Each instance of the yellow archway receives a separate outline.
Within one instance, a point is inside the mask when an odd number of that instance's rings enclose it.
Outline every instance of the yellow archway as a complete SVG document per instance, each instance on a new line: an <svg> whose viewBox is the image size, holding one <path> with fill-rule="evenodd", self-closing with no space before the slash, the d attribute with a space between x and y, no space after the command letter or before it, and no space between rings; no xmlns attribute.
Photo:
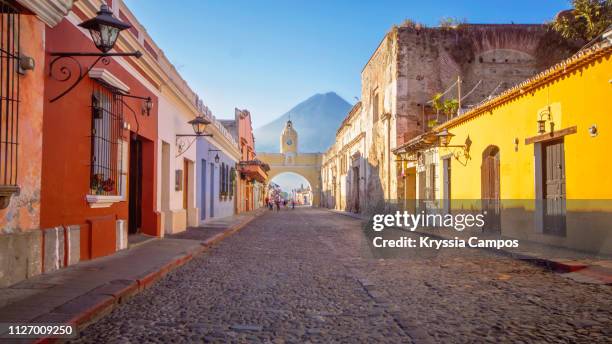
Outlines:
<svg viewBox="0 0 612 344"><path fill-rule="evenodd" d="M276 176L282 173L289 172L297 174L305 178L311 185L313 195L312 206L320 206L321 184L320 180L321 172L321 166L322 154L318 153L297 153L292 155L277 153L257 153L256 155L259 160L269 165L270 169L268 172L268 180L272 180Z"/></svg>

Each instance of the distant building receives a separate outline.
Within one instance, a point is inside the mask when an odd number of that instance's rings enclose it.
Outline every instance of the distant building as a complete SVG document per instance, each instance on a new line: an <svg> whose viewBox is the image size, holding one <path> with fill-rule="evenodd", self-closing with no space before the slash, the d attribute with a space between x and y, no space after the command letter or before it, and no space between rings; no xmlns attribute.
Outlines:
<svg viewBox="0 0 612 344"><path fill-rule="evenodd" d="M264 163L259 160L255 153L255 140L253 134L251 115L248 110L242 110L235 108L235 119L230 121L226 120L222 122L234 136L239 145L240 155L235 175L230 175L229 178L235 178L236 184L235 212L239 213L256 209L260 207L264 206L264 199L266 192L265 184L268 179L268 173L269 167Z"/></svg>
<svg viewBox="0 0 612 344"><path fill-rule="evenodd" d="M293 190L292 195L293 200L298 204L301 205L312 205L312 191L310 187L311 186L306 186L305 188L303 184L297 189Z"/></svg>

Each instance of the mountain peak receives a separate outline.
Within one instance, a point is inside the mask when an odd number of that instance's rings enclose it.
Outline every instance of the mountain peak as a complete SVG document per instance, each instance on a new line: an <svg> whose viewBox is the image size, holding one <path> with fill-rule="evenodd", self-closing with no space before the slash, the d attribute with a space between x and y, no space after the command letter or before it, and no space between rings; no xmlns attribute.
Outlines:
<svg viewBox="0 0 612 344"><path fill-rule="evenodd" d="M333 142L335 138L335 131L351 108L350 104L336 93L332 91L324 93L318 93L299 103L288 111L271 122L255 130L256 144L256 150L260 152L279 152L279 137L283 127L286 122L290 118L299 136L299 142L300 152L321 152L326 150Z"/></svg>

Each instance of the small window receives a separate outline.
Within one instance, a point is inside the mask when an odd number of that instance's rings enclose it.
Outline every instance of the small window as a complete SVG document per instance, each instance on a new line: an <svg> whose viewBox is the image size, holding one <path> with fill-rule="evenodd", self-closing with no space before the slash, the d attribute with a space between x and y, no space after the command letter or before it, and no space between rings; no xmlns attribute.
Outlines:
<svg viewBox="0 0 612 344"><path fill-rule="evenodd" d="M123 125L123 103L122 96L113 92L109 89L101 84L97 84L92 95L92 100L91 111L92 115L91 134L91 164L90 187L90 194L97 195L117 196L121 194L123 178L122 174L124 158L123 139L122 135Z"/></svg>
<svg viewBox="0 0 612 344"><path fill-rule="evenodd" d="M379 97L378 93L375 93L373 97L372 104L372 109L373 123L377 122L379 118Z"/></svg>

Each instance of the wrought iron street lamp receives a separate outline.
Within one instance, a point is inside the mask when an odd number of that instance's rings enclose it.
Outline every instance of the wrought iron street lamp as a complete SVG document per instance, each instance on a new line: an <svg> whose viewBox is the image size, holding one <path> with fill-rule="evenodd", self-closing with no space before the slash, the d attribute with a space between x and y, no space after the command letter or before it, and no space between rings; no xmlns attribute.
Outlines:
<svg viewBox="0 0 612 344"><path fill-rule="evenodd" d="M211 122L202 115L198 115L193 119L187 122L189 124L193 127L194 134L176 134L176 144L180 153L175 157L178 157L187 151L196 140L197 138L202 137L213 137L213 135L204 133L206 128ZM194 138L187 146L186 142L181 140L181 139L187 137L192 137Z"/></svg>
<svg viewBox="0 0 612 344"><path fill-rule="evenodd" d="M214 161L217 165L219 163L220 159L219 155L217 154L219 153L215 154ZM208 149L209 154L211 152L219 152L222 150L214 149Z"/></svg>
<svg viewBox="0 0 612 344"><path fill-rule="evenodd" d="M446 128L435 135L439 140L440 147L449 148L459 148L463 150L463 156L469 159L469 154L472 141L468 135L463 145L450 145L450 142L455 135L450 133ZM461 154L457 152L453 152L453 155L458 161Z"/></svg>
<svg viewBox="0 0 612 344"><path fill-rule="evenodd" d="M50 76L58 81L63 82L74 80L72 84L65 90L50 100L50 102L54 102L61 98L68 93L78 85L98 62L108 65L110 61L109 57L116 56L141 58L142 54L140 51L128 52L108 52L114 48L120 32L131 27L131 25L123 22L114 17L107 5L102 4L96 16L79 24L83 28L88 29L94 44L100 52L51 52L50 55L54 57L51 61L49 65ZM91 65L84 67L76 57L94 57L96 58ZM73 78L73 70L67 64L71 62L78 72L78 76ZM58 61L64 61L66 64L58 64Z"/></svg>
<svg viewBox="0 0 612 344"><path fill-rule="evenodd" d="M440 140L440 144L445 147L449 147L447 146L449 145L451 140L455 135L451 133L445 128L435 136Z"/></svg>
<svg viewBox="0 0 612 344"><path fill-rule="evenodd" d="M197 117L192 120L187 122L192 126L196 137L197 136L213 136L211 135L204 135L204 132L206 128L206 126L210 124L211 122L202 116L195 116Z"/></svg>
<svg viewBox="0 0 612 344"><path fill-rule="evenodd" d="M96 16L79 24L79 26L89 30L90 34L95 45L102 53L106 53L113 48L120 32L131 27L131 25L125 23L114 17L107 5L102 4Z"/></svg>

